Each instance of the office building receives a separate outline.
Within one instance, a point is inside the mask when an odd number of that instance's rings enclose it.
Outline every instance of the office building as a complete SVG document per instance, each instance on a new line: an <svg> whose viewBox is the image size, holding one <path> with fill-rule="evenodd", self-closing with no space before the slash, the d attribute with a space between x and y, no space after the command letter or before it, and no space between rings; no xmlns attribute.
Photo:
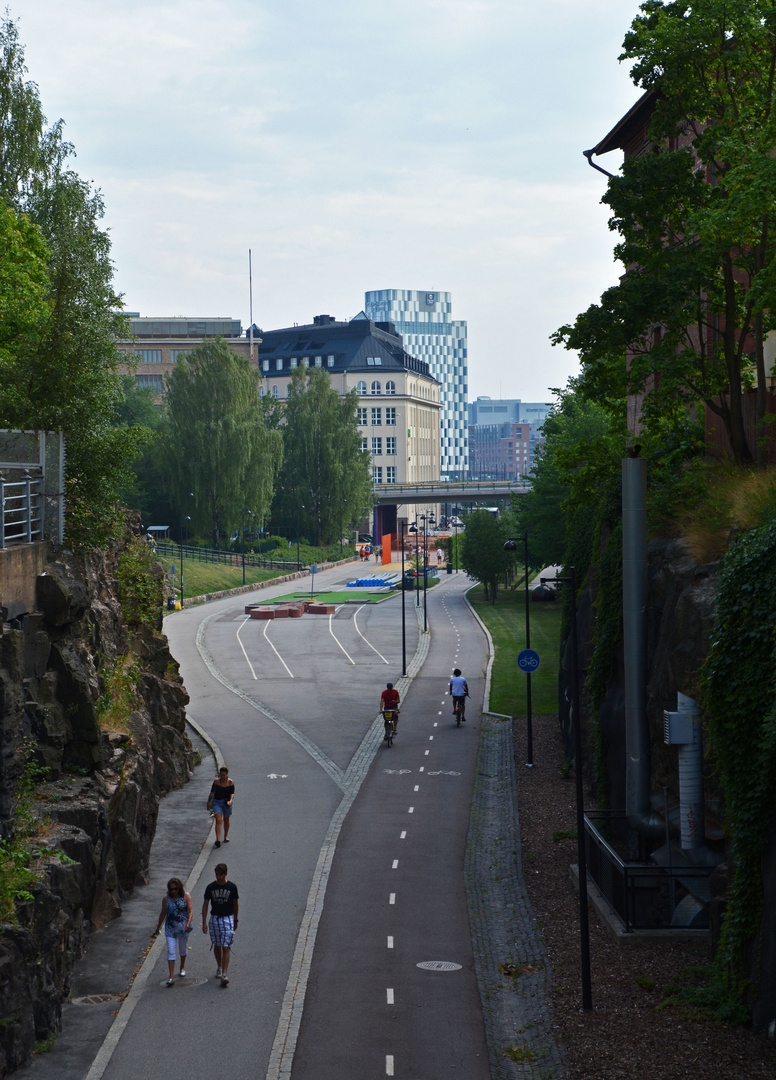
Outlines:
<svg viewBox="0 0 776 1080"><path fill-rule="evenodd" d="M451 293L438 291L385 289L365 292L365 311L367 316L377 322L391 323L402 337L405 350L411 355L428 363L431 376L440 384L440 468L442 477L463 478L468 468L468 440L467 425L468 377L467 324L462 320L453 320Z"/></svg>
<svg viewBox="0 0 776 1080"><path fill-rule="evenodd" d="M486 396L481 396L468 405L469 459L469 471L472 479L518 479L529 474L537 451L543 443L542 426L553 406L546 403L526 403L519 399L492 399Z"/></svg>

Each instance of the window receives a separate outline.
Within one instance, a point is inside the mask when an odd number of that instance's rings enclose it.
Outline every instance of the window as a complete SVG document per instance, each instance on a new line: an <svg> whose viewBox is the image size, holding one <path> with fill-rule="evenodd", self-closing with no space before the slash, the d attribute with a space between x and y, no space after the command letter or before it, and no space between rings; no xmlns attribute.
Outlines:
<svg viewBox="0 0 776 1080"><path fill-rule="evenodd" d="M334 367L335 358L334 355L328 355L327 358L327 366L330 368Z"/></svg>
<svg viewBox="0 0 776 1080"><path fill-rule="evenodd" d="M276 370L278 371L282 371L283 367L283 360L282 358L278 358L277 360L276 358Z"/></svg>
<svg viewBox="0 0 776 1080"><path fill-rule="evenodd" d="M396 425L396 407L388 407L385 411L385 421L386 425L392 426Z"/></svg>
<svg viewBox="0 0 776 1080"><path fill-rule="evenodd" d="M292 357L291 359L290 357L290 367L293 369L297 367L298 363L298 361L296 357Z"/></svg>
<svg viewBox="0 0 776 1080"><path fill-rule="evenodd" d="M163 378L161 374L156 375L136 375L136 386L140 389L150 389L161 393L163 389Z"/></svg>
<svg viewBox="0 0 776 1080"><path fill-rule="evenodd" d="M266 391L265 387L261 384L259 391L261 399L265 396Z"/></svg>
<svg viewBox="0 0 776 1080"><path fill-rule="evenodd" d="M396 484L396 466L386 466L386 483L391 484Z"/></svg>
<svg viewBox="0 0 776 1080"><path fill-rule="evenodd" d="M386 437L386 454L396 456L396 437Z"/></svg>
<svg viewBox="0 0 776 1080"><path fill-rule="evenodd" d="M382 476L383 470L381 466L377 466L373 468L373 480L375 484L383 484Z"/></svg>
<svg viewBox="0 0 776 1080"><path fill-rule="evenodd" d="M187 356L190 350L175 349L171 349L170 354L171 362L175 363L181 357Z"/></svg>
<svg viewBox="0 0 776 1080"><path fill-rule="evenodd" d="M380 381L373 381L371 385L371 394L376 395L381 394L382 390Z"/></svg>
<svg viewBox="0 0 776 1080"><path fill-rule="evenodd" d="M135 356L138 357L141 362L159 364L162 362L162 353L161 349L135 349Z"/></svg>
<svg viewBox="0 0 776 1080"><path fill-rule="evenodd" d="M362 452L368 452L368 442L367 438L363 437L361 441L361 448Z"/></svg>
<svg viewBox="0 0 776 1080"><path fill-rule="evenodd" d="M357 423L360 425L366 425L368 422L368 412L367 408L359 407L357 411L358 416Z"/></svg>
<svg viewBox="0 0 776 1080"><path fill-rule="evenodd" d="M382 437L372 437L371 441L372 451L373 456L382 454Z"/></svg>
<svg viewBox="0 0 776 1080"><path fill-rule="evenodd" d="M379 407L373 407L371 410L371 422L372 426L376 426L381 425L382 421L382 409Z"/></svg>
<svg viewBox="0 0 776 1080"><path fill-rule="evenodd" d="M367 391L366 381L360 380L357 384L356 390L359 395L366 395Z"/></svg>
<svg viewBox="0 0 776 1080"><path fill-rule="evenodd" d="M385 393L388 395L396 395L396 386L394 381L391 380L386 383Z"/></svg>
<svg viewBox="0 0 776 1080"><path fill-rule="evenodd" d="M322 357L320 356L316 356L314 361L315 367L320 368L322 367Z"/></svg>
<svg viewBox="0 0 776 1080"><path fill-rule="evenodd" d="M272 390L272 396L277 399L279 396L279 389L277 385L273 385Z"/></svg>
<svg viewBox="0 0 776 1080"><path fill-rule="evenodd" d="M262 369L265 373L269 371L269 360L265 359L262 363Z"/></svg>
<svg viewBox="0 0 776 1080"><path fill-rule="evenodd" d="M309 368L309 357L303 357L302 360L302 366L305 368Z"/></svg>
<svg viewBox="0 0 776 1080"><path fill-rule="evenodd" d="M382 362L382 359L379 355L375 357L367 357L366 360L368 366L376 366L374 365L380 366Z"/></svg>

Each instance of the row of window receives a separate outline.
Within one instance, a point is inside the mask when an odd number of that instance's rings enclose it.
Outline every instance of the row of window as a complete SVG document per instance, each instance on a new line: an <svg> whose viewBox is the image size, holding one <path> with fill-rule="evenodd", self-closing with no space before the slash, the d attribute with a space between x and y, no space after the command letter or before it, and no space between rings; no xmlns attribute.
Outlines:
<svg viewBox="0 0 776 1080"><path fill-rule="evenodd" d="M371 407L371 426L380 426L382 423L382 413L383 411L381 407ZM388 426L396 426L396 407L386 407L385 412L385 424ZM358 407L358 424L365 427L368 423L368 414L370 410L365 407Z"/></svg>
<svg viewBox="0 0 776 1080"><path fill-rule="evenodd" d="M386 474L385 484L396 484L396 466L387 466L385 470ZM373 482L376 484L383 484L383 466L375 466L373 469Z"/></svg>
<svg viewBox="0 0 776 1080"><path fill-rule="evenodd" d="M310 368L310 356L305 356L300 358L291 357L288 362L289 369L296 369L299 365L299 361L301 358L301 366L305 368ZM277 358L274 362L276 371L282 371L284 368L284 358ZM313 367L322 368L323 356L315 356L313 359ZM271 361L268 358L262 361L262 370L269 373ZM334 368L335 359L334 355L328 355L326 359L327 367Z"/></svg>
<svg viewBox="0 0 776 1080"><path fill-rule="evenodd" d="M369 392L373 395L378 395L383 393L380 381L372 381ZM396 394L396 385L394 381L390 380L386 383L384 394L390 396ZM357 383L356 389L358 394L362 396L367 394L367 383L362 380Z"/></svg>
<svg viewBox="0 0 776 1080"><path fill-rule="evenodd" d="M382 437L371 437L371 452L373 456L382 455ZM385 441L386 445L385 453L389 456L396 456L396 437L386 437ZM365 452L369 451L369 441L365 436L361 441L361 450Z"/></svg>

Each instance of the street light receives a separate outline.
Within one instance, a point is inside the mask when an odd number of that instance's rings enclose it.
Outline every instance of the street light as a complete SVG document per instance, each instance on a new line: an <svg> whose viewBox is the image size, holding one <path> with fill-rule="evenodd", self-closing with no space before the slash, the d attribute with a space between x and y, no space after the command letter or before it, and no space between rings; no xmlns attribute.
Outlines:
<svg viewBox="0 0 776 1080"><path fill-rule="evenodd" d="M531 674L529 670L526 674L527 750L527 756L526 767L533 768L532 729L532 707L531 684ZM530 606L529 583L528 544L527 532L520 538L524 544L525 578L525 616L526 638L526 649L530 649ZM504 544L504 550L511 552L517 551L517 545L514 539L510 538Z"/></svg>
<svg viewBox="0 0 776 1080"><path fill-rule="evenodd" d="M245 520L246 514L253 517L253 512L243 509L242 528L242 565L243 587L246 583L245 568Z"/></svg>
<svg viewBox="0 0 776 1080"><path fill-rule="evenodd" d="M406 589L405 570L405 535L404 531L407 525L406 519L401 519L401 543L402 565L402 660L403 676L407 675L406 654L406 638L405 615L405 593Z"/></svg>
<svg viewBox="0 0 776 1080"><path fill-rule="evenodd" d="M578 852L580 940L582 985L582 1012L592 1010L588 908L586 856L584 825L584 804L582 756L581 716L578 653L575 568L569 567L569 577L540 578L541 583L569 583L571 591L571 659L576 795L577 844Z"/></svg>
<svg viewBox="0 0 776 1080"><path fill-rule="evenodd" d="M414 523L409 527L408 532L415 535L415 549L416 571L416 607L419 607L419 572L418 567L419 561L417 537L418 533L417 524Z"/></svg>
<svg viewBox="0 0 776 1080"><path fill-rule="evenodd" d="M187 513L188 503L188 499L193 497L193 493L189 492L185 494L184 507L184 517L181 525L180 536L180 596L181 610L183 606L184 594L183 552L184 527L186 536L186 546L188 546L188 522L191 520Z"/></svg>

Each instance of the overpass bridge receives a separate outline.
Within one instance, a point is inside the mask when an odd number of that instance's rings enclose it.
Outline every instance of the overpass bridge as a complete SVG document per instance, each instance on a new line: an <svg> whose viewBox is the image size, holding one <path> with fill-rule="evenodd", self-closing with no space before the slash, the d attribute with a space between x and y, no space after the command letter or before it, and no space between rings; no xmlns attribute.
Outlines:
<svg viewBox="0 0 776 1080"><path fill-rule="evenodd" d="M452 503L461 504L490 499L503 499L514 495L523 495L532 488L529 480L490 481L484 480L452 482L430 481L414 484L377 484L372 486L376 506L429 504L430 503Z"/></svg>

